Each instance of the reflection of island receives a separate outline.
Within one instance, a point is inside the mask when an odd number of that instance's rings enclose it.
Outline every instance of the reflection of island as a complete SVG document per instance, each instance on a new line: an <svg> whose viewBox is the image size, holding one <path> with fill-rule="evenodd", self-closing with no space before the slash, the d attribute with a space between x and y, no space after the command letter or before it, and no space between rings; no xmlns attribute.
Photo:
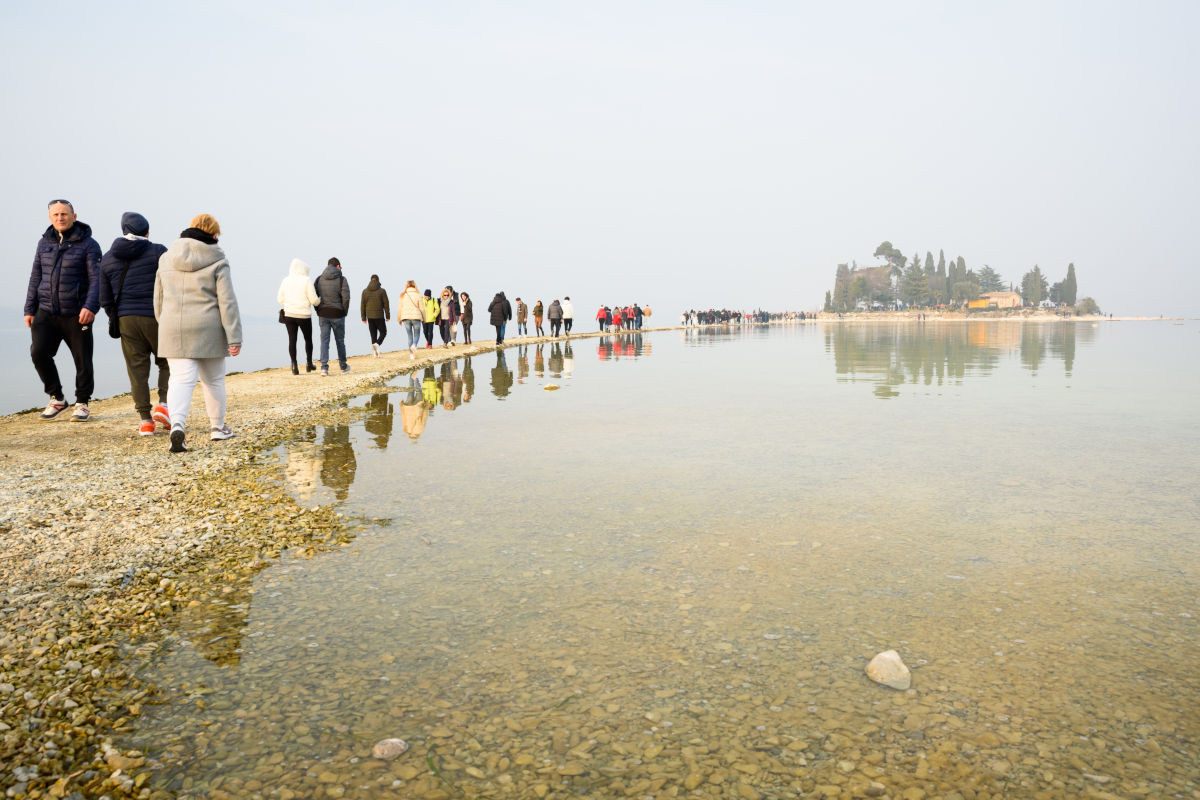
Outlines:
<svg viewBox="0 0 1200 800"><path fill-rule="evenodd" d="M638 358L651 355L652 349L652 343L640 333L623 333L610 336L601 337L597 347L597 356L601 361L618 360L622 358Z"/></svg>
<svg viewBox="0 0 1200 800"><path fill-rule="evenodd" d="M365 429L368 433L373 434L376 446L380 449L386 449L393 427L393 407L389 400L389 395L380 393L372 395L368 408L369 412L364 424Z"/></svg>
<svg viewBox="0 0 1200 800"><path fill-rule="evenodd" d="M977 321L963 324L927 325L900 324L892 325L837 325L824 328L826 351L833 354L836 372L843 380L875 383L875 395L882 398L895 397L900 393L894 388L904 384L942 385L962 383L965 378L986 376L996 370L1003 354L1017 352L1024 367L1036 372L1048 355L1062 359L1067 375L1073 371L1077 338L1087 342L1095 335L1091 328L1080 328L1072 323L993 323Z"/></svg>

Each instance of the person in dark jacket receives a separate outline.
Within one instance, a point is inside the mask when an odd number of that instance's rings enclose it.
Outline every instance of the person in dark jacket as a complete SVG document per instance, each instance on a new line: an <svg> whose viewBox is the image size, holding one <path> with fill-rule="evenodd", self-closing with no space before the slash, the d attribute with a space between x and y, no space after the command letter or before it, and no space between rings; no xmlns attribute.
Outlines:
<svg viewBox="0 0 1200 800"><path fill-rule="evenodd" d="M503 291L499 291L488 306L491 324L496 327L496 345L503 345L506 322L512 318L512 308Z"/></svg>
<svg viewBox="0 0 1200 800"><path fill-rule="evenodd" d="M560 333L561 327L563 323L563 309L558 299L556 297L548 308L547 315L550 322L552 332L552 336L557 337Z"/></svg>
<svg viewBox="0 0 1200 800"><path fill-rule="evenodd" d="M347 360L345 341L345 318L349 312L350 292L347 280L343 276L340 261L335 257L331 257L324 272L313 282L320 302L316 309L317 313L320 318L320 355L322 376L328 376L329 343L331 331L335 339L341 372L346 374L351 370Z"/></svg>
<svg viewBox="0 0 1200 800"><path fill-rule="evenodd" d="M378 275L372 275L368 285L361 295L361 311L362 321L368 326L372 349L376 358L381 354L379 348L387 334L386 321L390 319L390 307L387 292L382 288Z"/></svg>
<svg viewBox="0 0 1200 800"><path fill-rule="evenodd" d="M463 327L464 339L464 344L468 345L472 343L470 330L473 323L473 304L467 292L460 293L461 301L461 323Z"/></svg>
<svg viewBox="0 0 1200 800"><path fill-rule="evenodd" d="M87 421L90 413L88 407L94 389L92 324L99 309L99 269L102 256L99 244L92 238L90 226L78 221L72 203L57 198L47 205L50 223L37 245L24 307L24 322L31 331L31 358L50 401L40 417L47 420L55 418L67 407L60 378L54 359L61 343L66 342L73 358L76 371L76 403L71 419L75 421Z"/></svg>
<svg viewBox="0 0 1200 800"><path fill-rule="evenodd" d="M166 246L149 241L149 224L145 217L135 212L126 212L121 219L122 236L114 240L109 250L103 255L100 267L100 303L111 320L115 319L119 327L121 346L130 382L133 404L140 418L139 434L146 437L154 434L157 422L165 431L170 429L169 412L166 405L170 373L167 360L158 355L158 323L154 315L154 288L160 256L167 251ZM158 404L152 408L148 381L152 358L158 370Z"/></svg>

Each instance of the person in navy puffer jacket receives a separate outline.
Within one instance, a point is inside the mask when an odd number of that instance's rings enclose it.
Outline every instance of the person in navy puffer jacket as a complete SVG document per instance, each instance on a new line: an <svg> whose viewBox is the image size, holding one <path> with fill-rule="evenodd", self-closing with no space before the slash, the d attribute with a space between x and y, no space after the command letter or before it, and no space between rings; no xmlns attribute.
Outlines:
<svg viewBox="0 0 1200 800"><path fill-rule="evenodd" d="M121 345L130 381L133 403L141 419L139 430L140 436L154 435L156 421L167 431L170 427L169 412L166 405L170 369L166 360L158 356L158 323L154 316L153 298L159 258L167 250L165 246L148 240L149 224L145 217L135 212L126 212L121 219L122 237L115 239L101 261L100 303L111 319L116 319L119 327ZM149 383L151 357L158 368L158 404L152 410Z"/></svg>
<svg viewBox="0 0 1200 800"><path fill-rule="evenodd" d="M58 198L48 204L49 225L38 244L30 276L24 308L24 322L31 331L31 359L51 400L41 415L43 419L53 419L66 408L62 384L54 360L60 346L65 340L72 355L76 371L76 402L72 421L87 421L89 416L88 403L94 388L92 323L99 308L99 270L101 251L87 224L78 221L72 203Z"/></svg>

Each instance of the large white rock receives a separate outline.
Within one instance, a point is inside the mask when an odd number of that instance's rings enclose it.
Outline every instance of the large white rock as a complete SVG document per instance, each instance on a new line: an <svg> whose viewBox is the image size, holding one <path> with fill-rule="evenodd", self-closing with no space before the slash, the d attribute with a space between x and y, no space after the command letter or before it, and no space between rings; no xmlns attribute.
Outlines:
<svg viewBox="0 0 1200 800"><path fill-rule="evenodd" d="M871 680L898 690L907 690L911 685L911 672L903 662L896 650L889 650L877 654L866 667L866 673Z"/></svg>
<svg viewBox="0 0 1200 800"><path fill-rule="evenodd" d="M397 738L382 739L374 745L373 752L373 757L384 760L391 760L403 754L409 749L406 742Z"/></svg>

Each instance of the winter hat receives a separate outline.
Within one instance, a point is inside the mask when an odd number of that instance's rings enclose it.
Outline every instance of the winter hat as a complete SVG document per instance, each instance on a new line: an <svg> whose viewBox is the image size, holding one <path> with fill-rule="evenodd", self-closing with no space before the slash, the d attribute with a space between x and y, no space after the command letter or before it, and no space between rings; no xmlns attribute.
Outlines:
<svg viewBox="0 0 1200 800"><path fill-rule="evenodd" d="M221 233L220 225L212 215L204 213L195 216L190 222L189 227L200 230L214 237L219 237Z"/></svg>
<svg viewBox="0 0 1200 800"><path fill-rule="evenodd" d="M424 296L427 297L431 297L431 291L430 289L426 289L425 291L424 289Z"/></svg>
<svg viewBox="0 0 1200 800"><path fill-rule="evenodd" d="M147 236L149 232L149 224L145 217L136 212L125 212L121 218L121 230L122 234L133 234L137 236Z"/></svg>

